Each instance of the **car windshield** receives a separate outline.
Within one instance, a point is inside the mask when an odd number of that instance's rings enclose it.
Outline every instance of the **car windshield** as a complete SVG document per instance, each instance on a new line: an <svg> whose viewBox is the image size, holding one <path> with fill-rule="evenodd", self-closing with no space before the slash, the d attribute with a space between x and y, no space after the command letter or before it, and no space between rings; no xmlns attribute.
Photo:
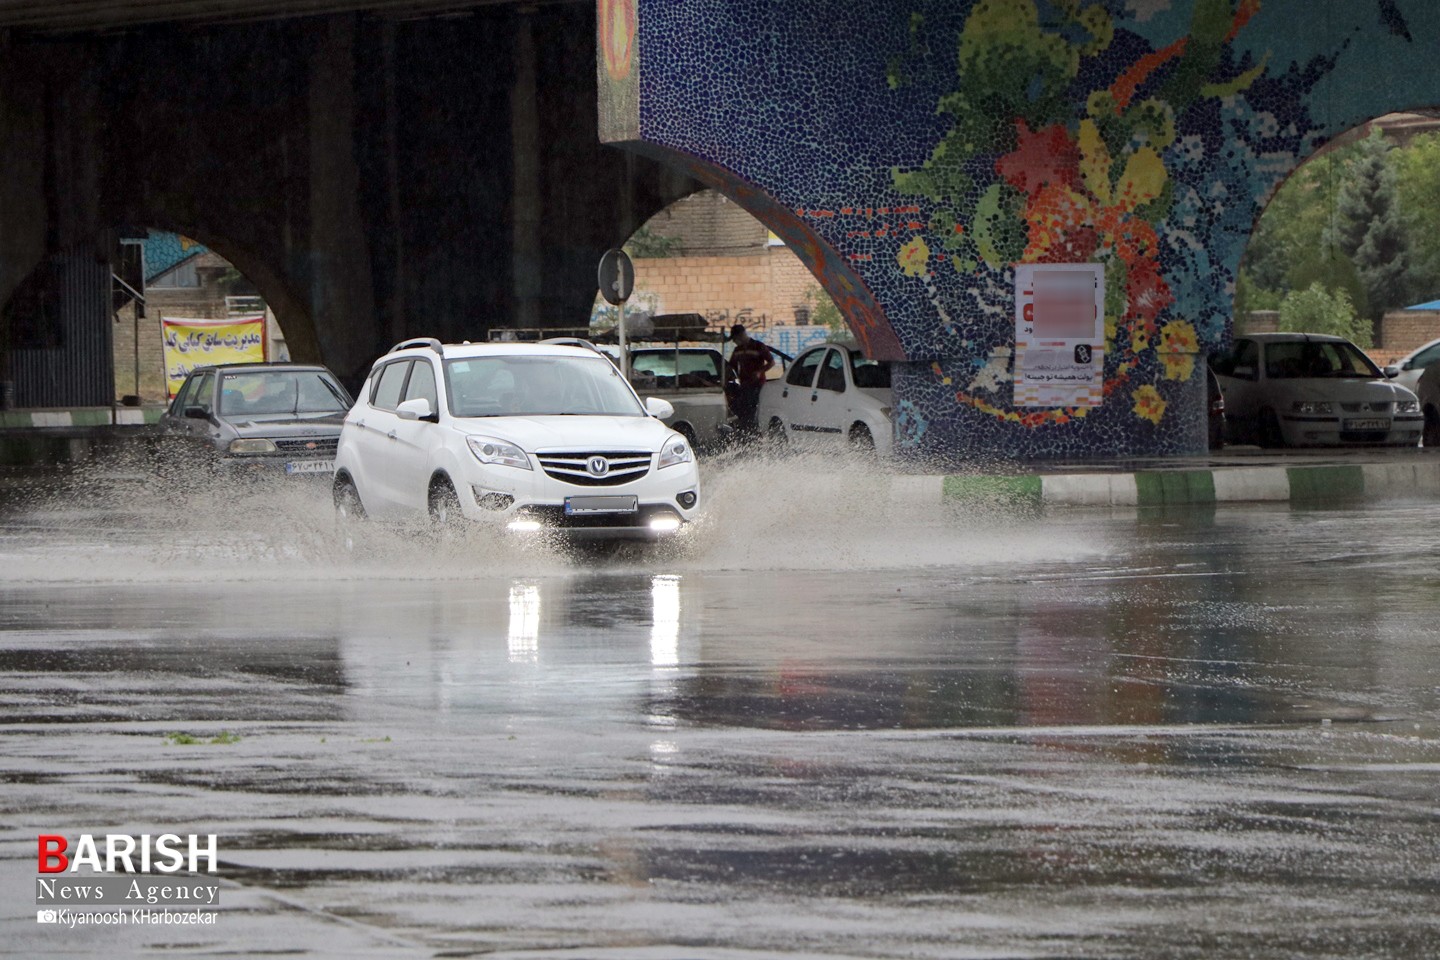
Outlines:
<svg viewBox="0 0 1440 960"><path fill-rule="evenodd" d="M351 401L342 388L324 372L285 370L281 371L246 371L222 373L218 412L220 416L234 417L340 413L349 409Z"/></svg>
<svg viewBox="0 0 1440 960"><path fill-rule="evenodd" d="M599 355L593 358L521 355L447 360L444 365L450 414L457 417L576 415L609 416L645 416L645 412L612 363Z"/></svg>
<svg viewBox="0 0 1440 960"><path fill-rule="evenodd" d="M1344 378L1376 379L1382 375L1364 353L1350 343L1342 341L1308 341L1304 342L1273 342L1265 345L1266 376L1270 379Z"/></svg>
<svg viewBox="0 0 1440 960"><path fill-rule="evenodd" d="M855 384L858 388L885 389L891 388L891 368L889 363L868 359L857 351L851 351L851 359Z"/></svg>
<svg viewBox="0 0 1440 960"><path fill-rule="evenodd" d="M631 364L632 379L644 382L652 382L657 386L703 387L708 386L718 386L721 380L721 357L717 351L707 349L699 350L647 350L637 351L632 355ZM677 359L678 363L678 385L677 380Z"/></svg>

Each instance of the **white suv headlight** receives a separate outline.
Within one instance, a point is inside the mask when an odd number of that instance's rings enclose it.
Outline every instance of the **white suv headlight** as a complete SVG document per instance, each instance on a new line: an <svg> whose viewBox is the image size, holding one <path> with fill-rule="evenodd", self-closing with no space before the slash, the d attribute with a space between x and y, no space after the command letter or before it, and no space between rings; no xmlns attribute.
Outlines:
<svg viewBox="0 0 1440 960"><path fill-rule="evenodd" d="M1419 403L1416 399L1407 401L1403 400L1396 403L1396 412L1412 414L1420 412Z"/></svg>
<svg viewBox="0 0 1440 960"><path fill-rule="evenodd" d="M1328 401L1296 401L1293 405L1294 412L1302 414L1332 414L1334 411L1333 403Z"/></svg>
<svg viewBox="0 0 1440 960"><path fill-rule="evenodd" d="M532 469L529 459L519 447L506 441L482 436L467 436L467 444L473 455L482 463L500 465L505 465L528 470Z"/></svg>
<svg viewBox="0 0 1440 960"><path fill-rule="evenodd" d="M683 437L675 436L668 439L660 451L657 470L667 467L692 461L693 457L689 444Z"/></svg>

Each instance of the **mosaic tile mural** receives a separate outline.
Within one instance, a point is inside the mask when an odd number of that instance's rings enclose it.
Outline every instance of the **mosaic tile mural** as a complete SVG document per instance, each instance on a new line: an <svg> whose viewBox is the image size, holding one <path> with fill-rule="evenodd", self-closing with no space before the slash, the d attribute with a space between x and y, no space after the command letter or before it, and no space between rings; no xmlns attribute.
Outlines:
<svg viewBox="0 0 1440 960"><path fill-rule="evenodd" d="M146 282L150 283L182 263L202 253L208 252L206 247L184 236L174 233L150 230L144 243L145 275Z"/></svg>
<svg viewBox="0 0 1440 960"><path fill-rule="evenodd" d="M602 129L607 140L679 163L732 195L792 245L837 299L864 346L875 356L897 358L897 433L904 450L946 457L1117 456L1196 453L1204 448L1204 356L1229 338L1235 271L1255 220L1274 189L1306 156L1337 134L1389 111L1440 104L1440 81L1427 62L1440 37L1440 5L1430 0L725 0L600 0ZM1103 263L1106 283L1104 401L1098 408L1018 409L1013 402L1015 263ZM619 10L631 46L604 39Z"/></svg>

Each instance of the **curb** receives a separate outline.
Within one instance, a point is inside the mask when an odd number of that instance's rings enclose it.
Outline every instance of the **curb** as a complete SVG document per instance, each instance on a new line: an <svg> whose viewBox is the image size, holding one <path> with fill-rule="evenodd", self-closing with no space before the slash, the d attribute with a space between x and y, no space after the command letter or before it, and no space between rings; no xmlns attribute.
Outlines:
<svg viewBox="0 0 1440 960"><path fill-rule="evenodd" d="M1440 462L1301 467L1242 467L1208 470L1014 477L944 476L941 499L954 503L1004 503L1019 506L1122 507L1206 506L1222 503L1314 503L1417 496L1440 496Z"/></svg>
<svg viewBox="0 0 1440 960"><path fill-rule="evenodd" d="M160 407L145 408L131 407L118 408L104 407L45 410L0 411L0 429L44 429L109 426L113 425L138 426L156 423L165 409Z"/></svg>

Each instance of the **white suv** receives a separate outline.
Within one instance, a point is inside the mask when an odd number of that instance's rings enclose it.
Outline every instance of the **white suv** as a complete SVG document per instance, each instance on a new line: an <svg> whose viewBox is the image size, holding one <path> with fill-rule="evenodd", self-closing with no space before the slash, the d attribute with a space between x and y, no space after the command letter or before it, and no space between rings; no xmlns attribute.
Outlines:
<svg viewBox="0 0 1440 960"><path fill-rule="evenodd" d="M340 518L404 519L426 516L442 526L467 518L523 533L557 530L579 537L655 539L674 534L696 513L700 492L694 453L686 439L660 421L673 411L663 399L641 400L608 358L588 346L545 343L501 343L442 345L436 340L403 341L375 363L343 426L335 461L334 500Z"/></svg>

